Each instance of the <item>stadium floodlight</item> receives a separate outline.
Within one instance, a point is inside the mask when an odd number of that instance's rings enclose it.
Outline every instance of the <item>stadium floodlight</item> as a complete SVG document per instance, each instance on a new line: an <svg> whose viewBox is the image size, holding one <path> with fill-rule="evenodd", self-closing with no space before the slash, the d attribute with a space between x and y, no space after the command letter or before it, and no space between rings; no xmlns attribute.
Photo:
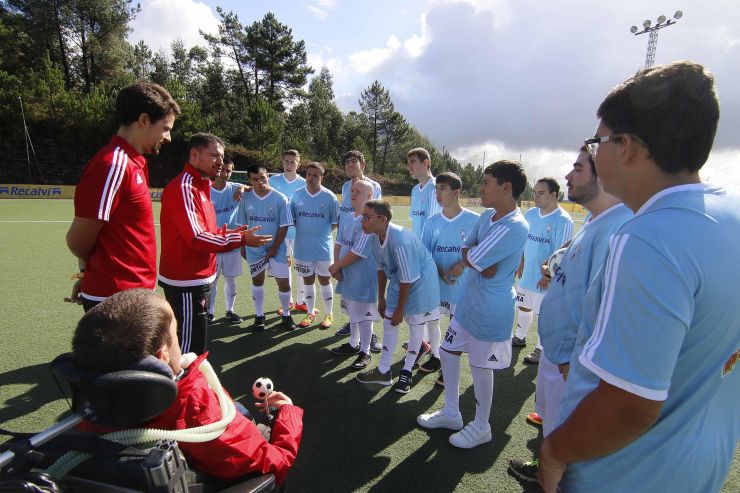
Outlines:
<svg viewBox="0 0 740 493"><path fill-rule="evenodd" d="M658 30L675 24L678 19L682 18L683 14L680 10L675 12L672 19L667 19L665 15L660 15L657 19L657 23L651 27L652 23L650 20L645 20L642 24L644 30L640 31L637 26L632 26L629 31L635 36L646 33L650 33L645 62L645 68L651 67L654 63L655 57L655 53L657 46Z"/></svg>

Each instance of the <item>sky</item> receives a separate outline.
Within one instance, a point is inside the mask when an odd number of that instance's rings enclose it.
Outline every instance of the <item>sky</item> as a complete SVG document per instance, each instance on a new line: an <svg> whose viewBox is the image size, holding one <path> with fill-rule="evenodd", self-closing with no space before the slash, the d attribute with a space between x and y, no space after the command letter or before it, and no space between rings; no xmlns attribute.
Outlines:
<svg viewBox="0 0 740 493"><path fill-rule="evenodd" d="M621 0L617 2L596 2L589 0L425 0L140 0L141 12L132 24L131 42L145 41L153 50L166 49L178 37L188 46L206 45L198 31L216 32L218 21L216 6L235 12L244 25L259 20L269 11L293 30L294 39L305 41L309 63L317 73L326 65L333 75L336 101L342 111L359 111L359 94L377 79L389 91L397 110L440 149L444 148L463 163L487 164L500 159L521 159L531 180L552 175L563 183L583 139L593 136L597 124L596 109L611 88L644 66L648 35L631 35L629 28L662 15L670 19L678 9L684 13L680 20L659 32L655 64L690 58L701 63L714 74L721 107L720 123L712 154L701 172L703 179L740 189L740 5L734 0Z"/></svg>

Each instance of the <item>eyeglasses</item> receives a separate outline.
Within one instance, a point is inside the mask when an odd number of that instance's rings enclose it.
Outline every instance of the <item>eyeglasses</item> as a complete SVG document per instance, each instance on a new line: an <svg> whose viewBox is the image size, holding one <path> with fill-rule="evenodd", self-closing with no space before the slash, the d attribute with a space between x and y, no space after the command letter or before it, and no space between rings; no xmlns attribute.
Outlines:
<svg viewBox="0 0 740 493"><path fill-rule="evenodd" d="M376 215L362 214L362 217L364 222L368 221L373 218L377 217L381 217L379 215L375 214Z"/></svg>
<svg viewBox="0 0 740 493"><path fill-rule="evenodd" d="M586 139L584 142L586 150L591 157L594 157L598 149L599 144L611 141L615 142L621 140L622 137L628 134L623 132L605 136ZM648 147L640 138L633 134L629 134L637 143L644 147Z"/></svg>

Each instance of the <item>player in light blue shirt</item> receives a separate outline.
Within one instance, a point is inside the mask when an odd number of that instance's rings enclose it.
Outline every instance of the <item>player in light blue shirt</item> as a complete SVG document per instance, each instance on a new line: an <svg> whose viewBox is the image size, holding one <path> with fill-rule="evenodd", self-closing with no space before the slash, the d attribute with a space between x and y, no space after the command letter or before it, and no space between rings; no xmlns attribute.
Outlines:
<svg viewBox="0 0 740 493"><path fill-rule="evenodd" d="M384 319L383 348L379 365L376 369L358 375L358 380L363 383L378 383L390 386L393 381L390 369L392 356L398 341L398 326L405 319L409 326L410 336L403 369L400 374L394 390L400 393L408 393L412 384L411 371L421 346L425 325L429 320L439 320L439 291L437 269L431 255L412 232L392 223L392 215L390 203L380 200L373 200L366 203L363 214L363 230L373 237L373 251L378 267L378 310Z"/></svg>
<svg viewBox="0 0 740 493"><path fill-rule="evenodd" d="M633 216L632 211L623 205L619 199L605 192L597 176L593 160L583 146L566 178L569 201L582 205L588 211L590 219L574 236L555 271L541 305L538 329L541 343L543 347L538 368L535 399L536 413L529 413L527 421L541 421L543 428L543 436L547 437L557 425L561 401L568 372L570 359L581 318L587 288L607 258L610 236ZM509 469L516 476L527 481L537 481L538 462L517 458L510 461Z"/></svg>
<svg viewBox="0 0 740 493"><path fill-rule="evenodd" d="M211 202L213 203L216 215L216 224L220 228L226 225L227 229L234 229L238 226L236 222L236 215L239 202L236 197L241 193L241 184L228 181L233 171L234 165L233 160L229 157L225 157L223 166L216 176L215 180L211 187ZM237 285L236 278L243 273L242 259L239 250L237 249L230 252L216 254L217 267L216 276L211 288L208 311L209 322L215 318L215 306L218 290L218 279L223 272L224 278L224 292L226 307L226 317L230 322L237 323L241 321L241 317L233 311L237 292Z"/></svg>
<svg viewBox="0 0 740 493"><path fill-rule="evenodd" d="M318 275L322 297L325 306L326 316L319 326L325 329L333 324L333 290L329 268L332 262L332 230L337 226L339 207L336 195L321 185L323 178L324 168L320 163L308 163L306 170L307 186L294 194L290 202L291 212L296 230L295 251L295 265L298 275L303 278L305 296L307 307L307 314L299 326L305 328L312 324L316 316L315 309L315 280Z"/></svg>
<svg viewBox="0 0 740 493"><path fill-rule="evenodd" d="M733 287L740 276L740 264L733 262L740 239L740 195L701 183L699 172L709 154L720 114L712 76L696 63L685 61L644 69L614 88L596 112L600 120L595 137L588 140L604 190L621 198L636 214L612 237L607 261L588 290L561 409L562 424L545 439L540 450L539 480L547 493L557 489L569 492L634 491L717 492L723 487L740 434L740 367L736 364L740 350L740 307Z"/></svg>
<svg viewBox="0 0 740 493"><path fill-rule="evenodd" d="M366 203L372 199L373 187L366 179L353 182L351 196L352 204L355 209L354 220L340 223L334 247L335 262L329 268L330 272L338 281L336 291L342 295L342 308L350 320L350 336L348 342L331 349L332 353L338 355L358 355L351 368L358 370L366 368L371 360L370 354L374 336L373 331L373 322L380 319L377 308L378 295L377 284L378 280L377 265L372 249L374 237L364 232L362 226L362 211Z"/></svg>
<svg viewBox="0 0 740 493"><path fill-rule="evenodd" d="M459 176L450 172L444 172L437 176L435 185L436 189L436 200L442 207L442 211L431 216L424 224L422 243L431 253L437 267L440 292L440 312L449 316L451 321L454 312L460 286L464 283L465 273L457 280L446 279L445 274L454 264L461 260L461 249L466 238L473 231L479 215L460 206L460 196L462 182ZM430 373L440 369L439 351L441 334L438 320L428 322L428 332L431 349L428 359L418 367L421 372ZM441 374L437 382L443 382Z"/></svg>
<svg viewBox="0 0 740 493"><path fill-rule="evenodd" d="M541 266L552 254L571 239L573 232L573 221L569 214L558 205L560 186L555 178L542 178L534 185L534 198L535 206L524 214L530 228L524 252L517 274L519 278L517 286L517 322L512 344L516 347L526 346L526 337L535 315L539 314L540 305L549 281L541 272ZM542 346L538 343L534 350L523 361L538 365Z"/></svg>
<svg viewBox="0 0 740 493"><path fill-rule="evenodd" d="M294 193L306 186L306 182L304 178L297 174L298 167L300 163L300 156L298 151L294 149L287 149L283 153L281 162L284 172L281 174L270 176L269 181L270 187L285 195L288 201L290 201ZM295 306L291 295L291 309L306 312L307 308L305 303L303 287L303 283L299 282L297 288ZM285 240L289 264L293 262L294 252L295 228L291 225L288 229ZM289 275L289 280L292 294L292 279ZM280 309L278 315L283 315Z"/></svg>
<svg viewBox="0 0 740 493"><path fill-rule="evenodd" d="M282 325L287 330L292 330L296 327L290 315L290 299L289 268L284 240L288 226L293 224L291 213L286 197L270 187L266 169L258 165L253 165L247 170L252 190L243 194L237 213L237 223L247 224L251 227L260 226L260 234L271 235L274 239L261 247L247 247L245 254L252 278L252 294L255 304L256 315L252 330L259 331L265 330L264 301L264 290L265 270L269 269L278 286L278 294L283 312Z"/></svg>
<svg viewBox="0 0 740 493"><path fill-rule="evenodd" d="M449 278L459 278L467 267L468 272L459 292L455 315L445 336L440 353L445 386L445 404L443 409L417 417L417 423L424 428L445 428L459 431L448 437L451 445L462 448L471 448L491 440L490 413L493 400L493 370L509 368L511 360L510 330L513 323L515 298L514 275L520 260L528 232L528 225L516 204L526 185L527 179L520 163L504 160L490 165L485 169L481 192L481 204L488 209L481 214L470 234L466 236L461 259L444 274ZM475 418L465 426L459 409L460 359L462 352L468 352L476 404Z"/></svg>
<svg viewBox="0 0 740 493"><path fill-rule="evenodd" d="M421 148L416 148L411 150L407 154L407 164L409 172L412 178L419 181L413 188L411 194L411 203L409 213L413 233L419 238L421 238L425 221L442 210L436 199L435 192L435 179L430 170L431 165L429 152L425 149Z"/></svg>
<svg viewBox="0 0 740 493"><path fill-rule="evenodd" d="M348 180L343 184L341 192L340 217L340 224L342 219L346 217L349 222L355 214L354 208L351 203L351 187L353 182L363 179L368 181L373 186L373 199L379 199L383 196L380 184L363 174L366 165L364 155L359 151L353 150L347 152L342 158Z"/></svg>

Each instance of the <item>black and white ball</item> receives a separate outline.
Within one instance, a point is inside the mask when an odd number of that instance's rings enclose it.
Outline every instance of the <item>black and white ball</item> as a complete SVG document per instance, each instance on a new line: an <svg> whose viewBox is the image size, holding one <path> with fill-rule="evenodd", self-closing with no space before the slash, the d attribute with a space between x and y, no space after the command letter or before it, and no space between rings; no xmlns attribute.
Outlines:
<svg viewBox="0 0 740 493"><path fill-rule="evenodd" d="M565 255L567 248L562 248L555 251L548 259L547 264L548 270L551 278L554 278L559 267Z"/></svg>
<svg viewBox="0 0 740 493"><path fill-rule="evenodd" d="M252 387L252 392L255 399L263 400L267 398L272 392L274 388L274 385L270 378L262 377L257 379L254 383Z"/></svg>

